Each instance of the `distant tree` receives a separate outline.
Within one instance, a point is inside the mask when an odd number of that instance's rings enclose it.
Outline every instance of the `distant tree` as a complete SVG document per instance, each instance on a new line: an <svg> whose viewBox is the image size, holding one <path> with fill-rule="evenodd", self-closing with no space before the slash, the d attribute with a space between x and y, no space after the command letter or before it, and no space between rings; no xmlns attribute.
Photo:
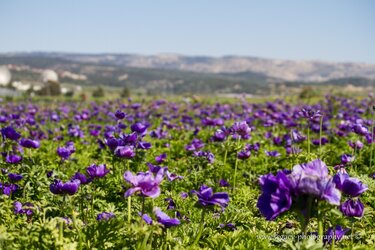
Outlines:
<svg viewBox="0 0 375 250"><path fill-rule="evenodd" d="M69 90L63 95L66 97L73 97L74 95L74 91L73 90Z"/></svg>
<svg viewBox="0 0 375 250"><path fill-rule="evenodd" d="M57 82L47 82L43 88L38 92L39 95L46 96L59 96L61 93L61 88L59 83Z"/></svg>
<svg viewBox="0 0 375 250"><path fill-rule="evenodd" d="M105 92L103 88L100 86L92 92L92 96L95 98L105 97L103 96L105 96Z"/></svg>
<svg viewBox="0 0 375 250"><path fill-rule="evenodd" d="M303 87L299 95L299 98L302 99L309 99L313 97L317 96L317 93L312 87L308 86L304 86L306 87Z"/></svg>
<svg viewBox="0 0 375 250"><path fill-rule="evenodd" d="M123 98L128 98L130 96L130 92L129 88L126 87L125 86L120 94L120 97Z"/></svg>

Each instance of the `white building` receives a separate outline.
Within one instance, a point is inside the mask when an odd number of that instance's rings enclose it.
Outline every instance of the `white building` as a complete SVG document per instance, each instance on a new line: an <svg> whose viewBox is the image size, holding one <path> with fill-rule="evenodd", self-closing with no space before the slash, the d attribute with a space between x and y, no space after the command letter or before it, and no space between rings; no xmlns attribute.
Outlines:
<svg viewBox="0 0 375 250"><path fill-rule="evenodd" d="M0 86L4 86L8 85L11 79L11 74L7 67L3 66L0 66Z"/></svg>

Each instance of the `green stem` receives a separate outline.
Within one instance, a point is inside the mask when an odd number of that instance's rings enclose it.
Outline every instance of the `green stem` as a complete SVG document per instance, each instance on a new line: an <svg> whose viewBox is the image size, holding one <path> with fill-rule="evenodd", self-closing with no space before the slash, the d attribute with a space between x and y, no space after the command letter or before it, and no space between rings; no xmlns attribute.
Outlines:
<svg viewBox="0 0 375 250"><path fill-rule="evenodd" d="M91 191L91 217L93 218L95 216L94 209L94 197L95 199L94 194L93 188Z"/></svg>
<svg viewBox="0 0 375 250"><path fill-rule="evenodd" d="M233 189L237 188L236 187L236 179L237 171L238 161L238 157L236 157L235 165L234 178Z"/></svg>
<svg viewBox="0 0 375 250"><path fill-rule="evenodd" d="M311 217L311 213L312 207L313 198L314 197L310 196L308 198L307 215L305 219L304 230L304 235L307 235L307 229L309 221Z"/></svg>
<svg viewBox="0 0 375 250"><path fill-rule="evenodd" d="M225 167L227 159L227 152L228 152L226 148L224 156L224 167Z"/></svg>
<svg viewBox="0 0 375 250"><path fill-rule="evenodd" d="M59 235L59 239L61 242L63 246L63 223L65 222L61 221L60 222Z"/></svg>
<svg viewBox="0 0 375 250"><path fill-rule="evenodd" d="M233 180L234 178L233 183L233 190L235 189L236 185L237 167L238 169L238 153L240 150L239 148L237 152L236 150L236 154L235 157L236 155L235 168L234 175ZM236 148L240 147L239 146L240 136L237 140L236 144Z"/></svg>
<svg viewBox="0 0 375 250"><path fill-rule="evenodd" d="M323 118L323 114L320 118L320 124L319 139L319 158L321 158L322 148L322 128Z"/></svg>
<svg viewBox="0 0 375 250"><path fill-rule="evenodd" d="M131 196L129 196L128 199L128 223L131 223Z"/></svg>
<svg viewBox="0 0 375 250"><path fill-rule="evenodd" d="M309 126L310 122L308 122L307 134L308 146L308 156L310 156L310 130Z"/></svg>
<svg viewBox="0 0 375 250"><path fill-rule="evenodd" d="M318 218L317 216L318 222L318 236L319 242L322 242L323 238L323 230L324 232L323 225L322 212L320 211L318 211Z"/></svg>
<svg viewBox="0 0 375 250"><path fill-rule="evenodd" d="M354 239L353 235L355 224L355 220L352 220L351 236L351 245L353 248L354 244Z"/></svg>
<svg viewBox="0 0 375 250"><path fill-rule="evenodd" d="M205 211L206 213L205 209L203 209L201 215L200 227L197 235L195 240L193 244L193 246L197 244L201 237L203 231L204 225L204 223Z"/></svg>

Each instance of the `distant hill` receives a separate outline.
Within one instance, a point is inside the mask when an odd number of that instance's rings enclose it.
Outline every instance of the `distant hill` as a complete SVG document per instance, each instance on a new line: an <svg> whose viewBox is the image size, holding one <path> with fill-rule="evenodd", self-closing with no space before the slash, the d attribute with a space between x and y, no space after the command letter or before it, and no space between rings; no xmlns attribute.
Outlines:
<svg viewBox="0 0 375 250"><path fill-rule="evenodd" d="M44 69L52 69L58 72L62 82L84 85L126 86L148 93L238 93L244 92L256 94L268 92L271 85L283 83L287 86L314 85L320 85L324 84L337 85L351 84L355 86L374 86L375 72L375 65L360 63L339 63L312 61L298 61L266 59L251 57L228 56L219 58L198 56L197 57L168 54L148 56L127 54L82 54L34 52L30 53L12 53L0 54L0 65L7 64L13 65L11 70L13 75L13 80L28 81L37 81L40 76L39 72Z"/></svg>
<svg viewBox="0 0 375 250"><path fill-rule="evenodd" d="M170 54L150 55L152 56L128 54L83 54L61 53L51 53L36 52L32 53L22 53L4 54L12 57L19 56L24 56L42 58L52 58L77 62L82 63L90 63L98 65L106 65L128 67L166 69L189 71L204 73L230 73L251 72L263 74L268 76L286 81L324 81L332 79L354 77L375 78L375 65L360 63L341 63L317 61L299 61L272 59L268 59L252 57L229 56L221 57L189 56Z"/></svg>

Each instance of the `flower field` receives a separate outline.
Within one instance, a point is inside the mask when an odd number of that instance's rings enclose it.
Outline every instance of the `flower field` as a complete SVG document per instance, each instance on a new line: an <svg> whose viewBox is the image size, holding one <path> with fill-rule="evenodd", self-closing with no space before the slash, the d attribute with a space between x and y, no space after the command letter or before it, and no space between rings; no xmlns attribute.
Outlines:
<svg viewBox="0 0 375 250"><path fill-rule="evenodd" d="M217 102L211 99L139 100L115 100L88 102L41 101L1 103L0 110L1 139L0 208L0 249L335 249L369 249L375 245L375 201L374 98L370 95L362 99L327 96L312 103L290 102L279 100L253 103L245 99Z"/></svg>

